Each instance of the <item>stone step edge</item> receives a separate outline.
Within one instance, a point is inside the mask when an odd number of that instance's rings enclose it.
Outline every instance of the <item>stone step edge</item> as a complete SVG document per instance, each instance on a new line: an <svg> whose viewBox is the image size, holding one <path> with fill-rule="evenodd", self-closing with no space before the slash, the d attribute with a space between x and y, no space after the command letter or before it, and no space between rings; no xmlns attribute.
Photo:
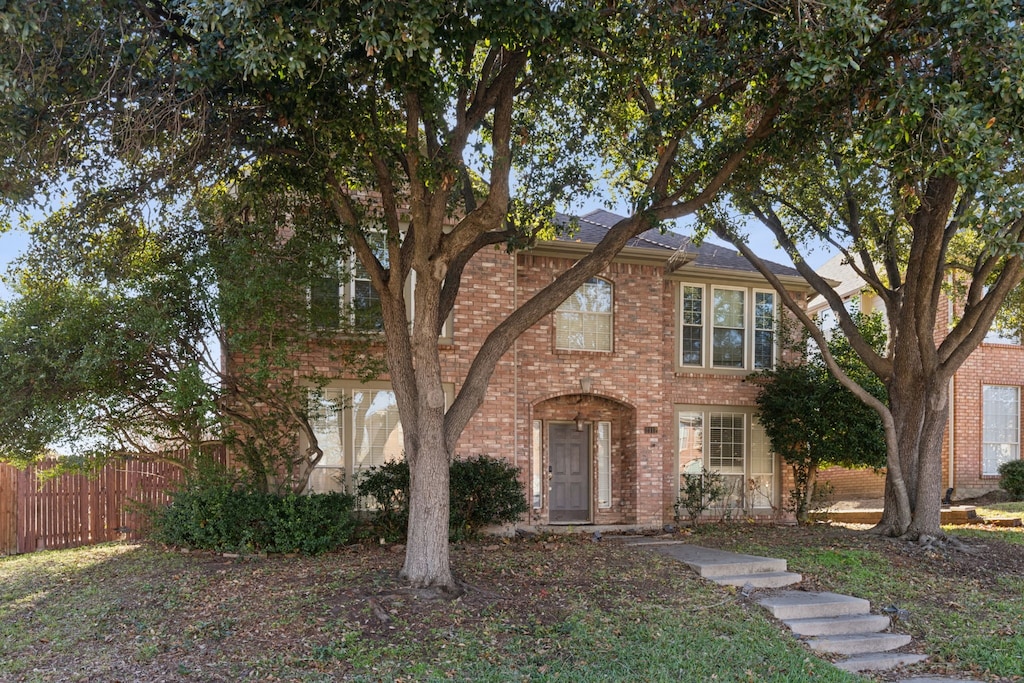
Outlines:
<svg viewBox="0 0 1024 683"><path fill-rule="evenodd" d="M912 640L911 636L905 634L887 633L866 633L811 637L805 641L811 649L820 652L845 655L859 655L874 654L898 649L907 646Z"/></svg>
<svg viewBox="0 0 1024 683"><path fill-rule="evenodd" d="M879 614L856 614L852 615L828 616L783 620L784 624L795 634L802 637L872 633L881 632L890 626L891 620L888 616Z"/></svg>
<svg viewBox="0 0 1024 683"><path fill-rule="evenodd" d="M870 601L860 598L827 592L806 592L807 601L802 603L793 601L801 597L799 590L759 599L758 603L776 618L782 621L794 619L870 614Z"/></svg>
<svg viewBox="0 0 1024 683"><path fill-rule="evenodd" d="M880 652L853 656L833 663L833 665L842 670L853 673L864 671L874 671L888 669L920 663L928 659L927 655L911 653Z"/></svg>
<svg viewBox="0 0 1024 683"><path fill-rule="evenodd" d="M725 563L705 564L683 561L688 566L703 578L714 580L719 577L761 574L783 572L787 571L787 564L785 560L778 560L771 558L764 558L763 560L751 561L741 561Z"/></svg>
<svg viewBox="0 0 1024 683"><path fill-rule="evenodd" d="M802 574L786 571L779 572L767 572L751 574L743 574L727 576L706 577L720 585L728 585L742 587L749 584L755 588L779 588L794 585L802 580Z"/></svg>

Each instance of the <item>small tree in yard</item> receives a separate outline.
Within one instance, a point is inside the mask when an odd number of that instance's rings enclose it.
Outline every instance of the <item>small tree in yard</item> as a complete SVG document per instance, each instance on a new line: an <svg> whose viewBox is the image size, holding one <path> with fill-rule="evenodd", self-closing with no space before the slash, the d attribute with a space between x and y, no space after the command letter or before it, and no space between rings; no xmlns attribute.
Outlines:
<svg viewBox="0 0 1024 683"><path fill-rule="evenodd" d="M691 526L696 527L699 523L701 515L727 494L727 489L724 483L723 477L720 473L703 468L701 472L689 472L683 474L683 485L680 489L678 498L674 505L675 515L677 522L680 516L680 509L685 510L690 520Z"/></svg>
<svg viewBox="0 0 1024 683"><path fill-rule="evenodd" d="M109 458L134 457L168 460L188 471L198 466L205 440L228 441L256 490L301 492L321 455L310 422L308 395L330 378L300 373L298 355L317 328L310 322L303 287L325 247L335 248L308 210L300 213L298 197L283 195L251 179L223 193L202 193L195 203L144 218L126 211L104 230L83 220L86 216L66 209L30 226L31 248L11 267L12 298L0 305L0 390L8 398L0 404L0 460L26 466L56 446L72 457L61 458L62 466L92 467ZM364 351L368 340L354 331L346 335L344 348L335 350L341 366L361 376L373 376L382 364ZM286 223L296 239L281 241L279 232ZM306 449L297 449L296 433L306 433ZM337 344L332 337L319 342L328 351ZM238 360L222 367L222 353ZM258 213L251 196L261 194Z"/></svg>
<svg viewBox="0 0 1024 683"><path fill-rule="evenodd" d="M819 353L806 353L801 361L756 374L750 378L761 387L757 399L759 410L758 419L763 426L774 450L793 470L794 488L790 493L790 503L799 523L806 523L812 503L818 469L832 465L881 468L885 463L885 438L880 417L831 375ZM832 329L828 349L849 377L855 377L864 389L880 400L885 401L885 389L879 380L871 374L853 352L848 340ZM853 317L862 335L871 341L872 347L881 350L887 344L884 324L881 317L855 313Z"/></svg>

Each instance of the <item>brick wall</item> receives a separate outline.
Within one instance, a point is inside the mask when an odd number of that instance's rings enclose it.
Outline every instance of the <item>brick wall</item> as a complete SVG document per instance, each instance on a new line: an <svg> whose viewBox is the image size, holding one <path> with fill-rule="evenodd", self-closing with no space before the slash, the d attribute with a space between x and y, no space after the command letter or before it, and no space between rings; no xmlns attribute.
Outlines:
<svg viewBox="0 0 1024 683"><path fill-rule="evenodd" d="M659 525L671 521L677 492L675 440L676 405L736 406L753 415L757 388L740 373L679 371L676 365L676 302L678 283L667 280L663 265L616 261L600 276L613 284L614 348L609 353L556 350L552 315L546 316L520 337L496 365L482 406L464 431L455 449L458 457L482 454L504 458L518 466L529 491L532 480L533 420L571 420L579 411L589 421L605 420L612 423L612 507L604 509L593 506L593 522ZM458 391L480 346L496 324L574 262L569 259L534 253L511 255L496 249L480 252L467 267L454 311L451 343L441 347L444 380ZM334 375L340 371L330 352L311 347L303 356L304 364L323 374ZM782 495L791 488L789 471L780 466ZM580 379L586 377L592 381L591 394L582 397ZM594 492L597 474L592 469ZM546 507L537 519L545 519Z"/></svg>

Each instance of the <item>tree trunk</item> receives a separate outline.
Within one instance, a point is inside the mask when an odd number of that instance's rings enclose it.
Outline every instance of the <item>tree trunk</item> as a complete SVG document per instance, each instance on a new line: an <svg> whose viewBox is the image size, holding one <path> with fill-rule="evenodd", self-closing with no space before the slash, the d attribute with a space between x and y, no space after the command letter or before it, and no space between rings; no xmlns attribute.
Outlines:
<svg viewBox="0 0 1024 683"><path fill-rule="evenodd" d="M895 381L890 386L890 405L897 438L895 444L887 443L890 450L895 446L899 470L895 471L892 458L887 472L883 518L874 530L882 534L915 540L922 535L942 536L940 513L941 504L942 448L945 428L948 417L948 383L941 378L927 385L916 377L901 382ZM907 492L907 503L902 505L893 483L897 476L902 476Z"/></svg>

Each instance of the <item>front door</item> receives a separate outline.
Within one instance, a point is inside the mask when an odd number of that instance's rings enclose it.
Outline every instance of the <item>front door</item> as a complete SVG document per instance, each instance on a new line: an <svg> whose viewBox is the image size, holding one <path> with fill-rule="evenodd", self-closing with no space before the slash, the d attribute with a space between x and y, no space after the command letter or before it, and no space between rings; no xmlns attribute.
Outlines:
<svg viewBox="0 0 1024 683"><path fill-rule="evenodd" d="M549 428L550 478L549 523L586 523L590 521L590 457L591 427L588 423L582 432L577 431L575 423L550 423Z"/></svg>

